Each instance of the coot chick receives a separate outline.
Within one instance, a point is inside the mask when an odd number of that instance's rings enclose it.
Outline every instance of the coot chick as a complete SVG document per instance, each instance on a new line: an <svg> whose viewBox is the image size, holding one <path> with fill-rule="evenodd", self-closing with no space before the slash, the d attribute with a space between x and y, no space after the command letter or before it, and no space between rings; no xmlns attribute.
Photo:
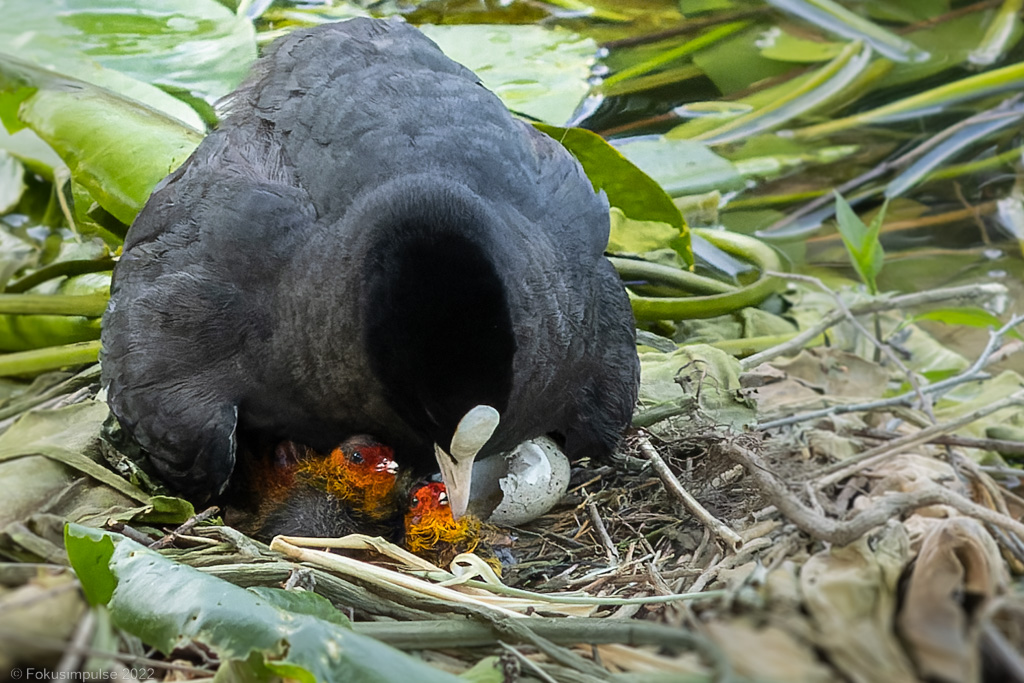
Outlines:
<svg viewBox="0 0 1024 683"><path fill-rule="evenodd" d="M418 30L399 21L358 19L296 31L272 45L226 104L226 116L181 168L162 181L128 231L103 324L103 377L112 411L172 487L198 499L222 492L235 467L237 436L248 431L301 442L325 452L350 433L369 433L394 447L399 463L433 471L434 444L446 450L460 420L473 406L492 406L501 422L479 455L485 457L542 434L558 434L570 458L606 455L615 447L634 407L639 377L632 314L620 280L603 254L609 231L608 204L561 145L513 116L471 71L450 60Z"/></svg>
<svg viewBox="0 0 1024 683"><path fill-rule="evenodd" d="M245 464L240 473L244 490L238 492L242 505L237 526L256 538L268 542L277 535L321 537L336 537L357 533L395 537L401 524L409 484L401 474L389 448L366 436L358 435L345 440L326 457L291 442L280 443L272 458L264 458Z"/></svg>

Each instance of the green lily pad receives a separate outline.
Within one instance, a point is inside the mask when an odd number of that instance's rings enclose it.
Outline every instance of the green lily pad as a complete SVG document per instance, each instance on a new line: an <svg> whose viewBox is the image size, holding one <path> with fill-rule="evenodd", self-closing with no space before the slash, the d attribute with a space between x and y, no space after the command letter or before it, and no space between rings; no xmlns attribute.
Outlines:
<svg viewBox="0 0 1024 683"><path fill-rule="evenodd" d="M568 31L535 26L489 25L421 25L420 30L439 45L448 56L474 71L486 87L498 95L510 109L549 124L560 125L569 120L589 90L588 80L598 47L593 40Z"/></svg>
<svg viewBox="0 0 1024 683"><path fill-rule="evenodd" d="M8 113L3 122L9 131L28 125L61 156L76 180L86 187L99 204L123 223L129 224L145 202L155 185L189 156L202 138L200 133L174 119L136 102L80 81L59 76L33 65L0 55L0 114ZM16 109L17 120L12 120L9 113Z"/></svg>
<svg viewBox="0 0 1024 683"><path fill-rule="evenodd" d="M692 60L714 83L724 96L744 89L761 80L779 76L792 69L793 65L766 58L761 52L756 43L761 31L759 27L740 32L695 54Z"/></svg>
<svg viewBox="0 0 1024 683"><path fill-rule="evenodd" d="M610 235L607 251L614 254L641 254L665 248L679 236L679 230L665 223L654 221L636 221L629 218L617 207L613 207L611 211L611 226Z"/></svg>
<svg viewBox="0 0 1024 683"><path fill-rule="evenodd" d="M767 58L783 62L814 63L831 60L839 54L845 46L844 42L811 40L793 35L778 27L774 27L761 36L757 43L763 56Z"/></svg>
<svg viewBox="0 0 1024 683"><path fill-rule="evenodd" d="M0 29L0 45L18 46L13 53L23 59L34 59L62 70L77 60L100 65L131 77L137 81L192 94L212 103L238 86L256 55L255 32L249 20L235 14L214 0L7 0L3 6L5 20ZM87 64L80 70L64 73L92 82L85 70L93 68Z"/></svg>
<svg viewBox="0 0 1024 683"><path fill-rule="evenodd" d="M723 192L744 188L745 183L737 168L730 162L712 151L703 143L685 139L673 139L662 136L647 136L621 143L613 144L627 159L656 181L671 196L689 195L716 190Z"/></svg>

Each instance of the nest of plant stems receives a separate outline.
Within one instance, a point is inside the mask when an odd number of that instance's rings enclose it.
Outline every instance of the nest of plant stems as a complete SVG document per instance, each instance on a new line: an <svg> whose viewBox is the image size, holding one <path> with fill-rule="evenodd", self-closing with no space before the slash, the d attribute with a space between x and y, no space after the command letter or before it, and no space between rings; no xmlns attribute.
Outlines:
<svg viewBox="0 0 1024 683"><path fill-rule="evenodd" d="M460 555L452 567L438 567L382 541L359 536L339 540L278 538L268 547L219 522L217 509L204 510L181 525L138 522L97 510L88 521L148 547L165 558L240 587L266 586L320 594L351 619L353 631L411 654L437 669L460 673L474 668L489 680L593 681L598 680L914 680L952 674L950 680L1020 680L1024 603L1011 586L1024 567L1024 500L1014 459L1024 456L1023 443L995 432L973 437L962 428L1019 413L1024 397L1017 381L990 369L1022 345L1011 333L1022 320L1016 317L991 334L982 352L955 376L883 397L844 397L843 386L865 391L863 377L874 368L885 385L901 364L824 348L784 361L779 354L797 352L793 345L743 361L739 387L707 377L751 408L759 429L720 424L697 404L627 435L617 455L608 462L575 461L569 491L551 512L518 528L496 528L485 540L505 563L500 580L485 563ZM96 610L79 609L61 636L39 636L0 625L4 640L49 652L51 667L72 671L97 658L152 668L160 677L187 680L208 678L224 665L214 643L189 638L167 654L159 654L137 635L98 623ZM3 547L9 557L43 556L45 564L2 563L0 607L30 612L66 598L82 602L65 557L45 546L45 520L60 521L53 504L20 527L8 525ZM92 368L45 382L0 414L10 439L23 415L55 415L81 408L104 416ZM932 397L967 387L994 390L951 413ZM108 486L134 487L106 468L89 472L77 496L96 478ZM851 325L860 310L842 305L822 325ZM44 440L21 448L34 457L57 458L61 451ZM943 297L982 297L999 293L976 287L944 292ZM812 389L842 373L834 395ZM0 456L10 461L18 451L0 440ZM906 303L896 299L874 305L874 312ZM99 647L94 637L105 628L114 635ZM142 605L159 615L164 604ZM978 456L1000 452L1003 461Z"/></svg>

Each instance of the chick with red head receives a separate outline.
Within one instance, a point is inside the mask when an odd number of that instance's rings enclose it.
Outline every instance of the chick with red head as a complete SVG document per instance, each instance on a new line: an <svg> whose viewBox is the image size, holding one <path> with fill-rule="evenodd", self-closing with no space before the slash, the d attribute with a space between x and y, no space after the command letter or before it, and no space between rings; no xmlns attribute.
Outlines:
<svg viewBox="0 0 1024 683"><path fill-rule="evenodd" d="M433 482L416 487L411 493L404 523L404 544L407 549L442 567L448 566L457 555L468 552L475 552L480 555L500 573L500 562L493 556L488 539L496 534L489 533L491 529L471 514L455 519L445 484L441 482Z"/></svg>
<svg viewBox="0 0 1024 683"><path fill-rule="evenodd" d="M396 461L390 448L367 436L359 435L348 438L325 457L289 441L279 445L271 458L266 458L251 468L248 485L257 499L257 512L240 527L258 539L269 540L277 535L320 537L335 537L355 533L392 536L401 519L402 487Z"/></svg>

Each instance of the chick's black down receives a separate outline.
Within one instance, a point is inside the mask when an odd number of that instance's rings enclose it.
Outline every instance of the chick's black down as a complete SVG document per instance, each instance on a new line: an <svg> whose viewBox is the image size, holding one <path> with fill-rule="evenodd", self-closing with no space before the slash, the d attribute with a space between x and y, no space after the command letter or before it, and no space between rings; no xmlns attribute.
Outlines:
<svg viewBox="0 0 1024 683"><path fill-rule="evenodd" d="M622 285L603 253L608 237L608 205L560 144L513 117L470 71L445 57L435 44L404 22L358 19L295 32L273 44L240 88L226 100L226 116L183 166L160 184L128 232L103 327L103 373L112 410L170 484L184 493L208 495L222 490L232 472L239 429L300 441L325 452L352 433L370 433L393 446L400 463L429 465L435 442L447 447L459 419L476 404L492 405L502 418L482 457L544 433L560 433L570 456L608 454L627 425L637 396L638 371L632 315Z"/></svg>

